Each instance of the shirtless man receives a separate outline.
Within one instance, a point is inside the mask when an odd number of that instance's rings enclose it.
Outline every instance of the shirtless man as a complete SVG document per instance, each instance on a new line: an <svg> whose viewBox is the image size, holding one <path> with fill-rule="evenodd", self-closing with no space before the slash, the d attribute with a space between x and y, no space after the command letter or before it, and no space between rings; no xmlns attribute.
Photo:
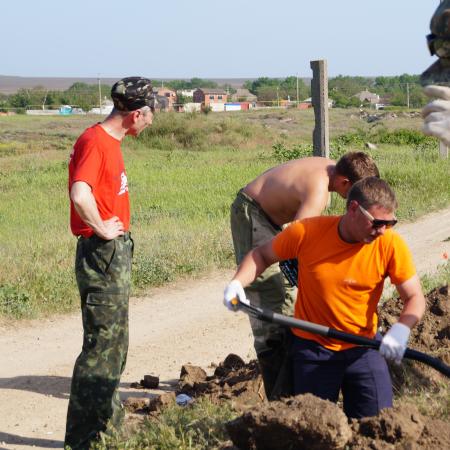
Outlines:
<svg viewBox="0 0 450 450"><path fill-rule="evenodd" d="M238 266L249 251L269 241L281 230L283 225L293 221L320 215L327 205L330 192L336 192L345 198L352 184L363 178L371 176L379 176L379 172L372 158L363 152L351 152L344 155L338 162L322 157L312 157L294 160L268 170L240 190L231 207L231 228L236 260ZM278 325L264 322L250 318L254 339L254 344L264 382L267 397L271 399L290 394L291 388L289 379L290 369L284 364L287 346L285 329ZM281 274L278 265L271 265L251 284L245 289L246 295L253 305L270 309L276 312L292 316L296 295L296 291Z"/></svg>

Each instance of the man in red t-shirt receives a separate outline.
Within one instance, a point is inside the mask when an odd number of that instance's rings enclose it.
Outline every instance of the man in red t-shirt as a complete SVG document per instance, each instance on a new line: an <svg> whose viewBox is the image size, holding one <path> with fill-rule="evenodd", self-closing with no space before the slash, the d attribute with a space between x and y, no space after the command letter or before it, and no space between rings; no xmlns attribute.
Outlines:
<svg viewBox="0 0 450 450"><path fill-rule="evenodd" d="M392 384L384 357L400 363L406 348L411 328L421 319L425 309L425 301L409 250L402 238L391 229L397 222L394 213L397 206L395 195L386 182L376 177L369 177L355 183L348 194L346 213L342 216L315 217L295 222L267 243L253 250L245 257L224 293L224 302L227 308L234 297L247 304L244 288L270 265L280 260L298 258L298 290L294 316L299 319L330 327L341 331L371 338L376 336L378 323L377 308L382 292L385 278L389 276L391 281L396 287L404 304L403 310L398 320L383 337L379 351L341 342L337 340L294 329L291 349L293 361L294 394L311 393L325 399L336 402L342 389L345 414L357 418L376 415L381 409L392 406Z"/></svg>
<svg viewBox="0 0 450 450"><path fill-rule="evenodd" d="M128 306L133 245L129 230L130 210L127 178L120 145L126 135L136 136L152 123L155 101L150 80L139 77L128 77L117 82L112 88L111 95L115 108L104 121L89 128L79 137L70 156L69 169L70 223L72 233L78 237L75 268L77 282L80 294L84 336L82 350L76 361L73 374L66 426L65 446L75 449L88 449L101 432L110 427L118 428L124 414L118 391L120 378L125 366L128 346Z"/></svg>

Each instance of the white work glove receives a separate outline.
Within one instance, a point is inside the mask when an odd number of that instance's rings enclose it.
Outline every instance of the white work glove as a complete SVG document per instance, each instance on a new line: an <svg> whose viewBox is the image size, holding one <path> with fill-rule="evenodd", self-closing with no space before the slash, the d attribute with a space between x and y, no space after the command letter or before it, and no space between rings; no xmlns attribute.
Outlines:
<svg viewBox="0 0 450 450"><path fill-rule="evenodd" d="M424 93L428 96L436 99L427 104L422 110L422 116L424 119L422 130L425 134L433 136L444 142L448 146L450 146L450 87L432 85L424 87Z"/></svg>
<svg viewBox="0 0 450 450"><path fill-rule="evenodd" d="M393 360L396 364L400 364L407 347L409 336L411 331L409 327L397 321L384 336L381 342L379 349L380 354L384 357L389 360Z"/></svg>
<svg viewBox="0 0 450 450"><path fill-rule="evenodd" d="M233 305L232 300L237 298L241 302L247 305L251 305L249 301L246 297L245 292L240 281L236 279L230 282L224 291L224 296L223 303L228 309L232 311L236 311L239 309L239 305Z"/></svg>

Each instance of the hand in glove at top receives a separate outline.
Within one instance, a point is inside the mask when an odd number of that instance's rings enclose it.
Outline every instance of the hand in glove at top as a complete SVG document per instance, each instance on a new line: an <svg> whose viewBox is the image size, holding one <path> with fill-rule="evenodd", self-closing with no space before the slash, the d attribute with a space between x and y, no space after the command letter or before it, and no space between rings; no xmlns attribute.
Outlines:
<svg viewBox="0 0 450 450"><path fill-rule="evenodd" d="M407 347L409 336L411 331L409 327L397 321L384 336L381 342L379 349L380 354L384 357L389 360L393 360L396 364L400 364Z"/></svg>
<svg viewBox="0 0 450 450"><path fill-rule="evenodd" d="M250 305L249 301L246 297L245 292L240 281L236 279L231 281L224 291L224 296L223 303L230 311L236 311L240 308L238 304L233 304L232 301L234 299L238 299L242 303Z"/></svg>
<svg viewBox="0 0 450 450"><path fill-rule="evenodd" d="M422 116L424 119L424 123L421 130L426 134L436 137L450 147L450 87L431 85L425 87L424 90L425 94L430 97L437 98L426 105L422 110Z"/></svg>

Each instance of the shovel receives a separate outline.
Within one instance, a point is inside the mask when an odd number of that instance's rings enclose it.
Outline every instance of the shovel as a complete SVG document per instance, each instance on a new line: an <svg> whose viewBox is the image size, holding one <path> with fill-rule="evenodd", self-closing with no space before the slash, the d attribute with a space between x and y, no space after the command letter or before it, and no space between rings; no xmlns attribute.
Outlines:
<svg viewBox="0 0 450 450"><path fill-rule="evenodd" d="M310 322L282 315L269 310L257 307L240 302L236 297L232 302L235 307L245 312L251 316L263 321L278 324L282 326L295 328L315 334L374 349L379 349L381 342L377 340L355 335ZM439 359L413 349L407 348L404 355L405 358L421 362L431 367L445 375L446 377L450 377L450 367Z"/></svg>

